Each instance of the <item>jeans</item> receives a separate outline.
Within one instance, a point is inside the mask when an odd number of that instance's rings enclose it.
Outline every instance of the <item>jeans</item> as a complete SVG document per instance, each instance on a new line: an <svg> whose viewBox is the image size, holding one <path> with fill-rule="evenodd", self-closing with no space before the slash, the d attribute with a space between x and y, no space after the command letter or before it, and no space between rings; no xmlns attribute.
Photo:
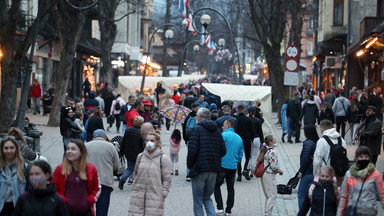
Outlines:
<svg viewBox="0 0 384 216"><path fill-rule="evenodd" d="M339 132L341 135L344 140L345 134L345 126L346 116L336 116L336 128L337 132ZM341 134L340 131L340 127L341 125L341 131L342 129Z"/></svg>
<svg viewBox="0 0 384 216"><path fill-rule="evenodd" d="M227 193L228 191L226 206L225 212L227 213L231 213L231 209L233 208L234 204L234 197L235 195L234 186L236 174L236 170L234 169L227 169L222 167L220 173L217 174L217 176L214 190L214 194L215 200L217 204L217 209L220 210L224 209L223 204L223 202L220 188L224 181L224 179L226 180L227 188Z"/></svg>
<svg viewBox="0 0 384 216"><path fill-rule="evenodd" d="M127 128L127 124L124 124L123 122L122 127L122 134L124 137L125 131Z"/></svg>
<svg viewBox="0 0 384 216"><path fill-rule="evenodd" d="M313 182L314 176L313 174L306 174L305 176L304 174L300 180L300 183L298 189L298 198L299 210L302 205L306 196L308 196L308 190L311 183Z"/></svg>
<svg viewBox="0 0 384 216"><path fill-rule="evenodd" d="M101 191L100 196L97 202L96 203L96 215L99 216L108 216L108 212L110 201L110 196L113 190L113 188L107 186L101 185Z"/></svg>
<svg viewBox="0 0 384 216"><path fill-rule="evenodd" d="M34 114L40 114L40 98L32 97L33 111Z"/></svg>
<svg viewBox="0 0 384 216"><path fill-rule="evenodd" d="M121 122L121 118L120 114L114 114L116 125L117 131L118 133L120 128Z"/></svg>
<svg viewBox="0 0 384 216"><path fill-rule="evenodd" d="M214 191L215 183L216 181L217 173L211 172L203 172L194 177L192 177L192 188L193 198L194 206L193 204L194 211L194 215L197 216L204 216L204 213L203 204L205 209L207 216L216 216L215 209L212 201L210 197Z"/></svg>
<svg viewBox="0 0 384 216"><path fill-rule="evenodd" d="M71 139L72 138L66 137L67 138L63 137L63 143L64 151L63 158L66 154L67 147Z"/></svg>
<svg viewBox="0 0 384 216"><path fill-rule="evenodd" d="M127 167L124 172L122 176L120 178L121 181L125 182L129 176L133 173L136 161L127 160Z"/></svg>

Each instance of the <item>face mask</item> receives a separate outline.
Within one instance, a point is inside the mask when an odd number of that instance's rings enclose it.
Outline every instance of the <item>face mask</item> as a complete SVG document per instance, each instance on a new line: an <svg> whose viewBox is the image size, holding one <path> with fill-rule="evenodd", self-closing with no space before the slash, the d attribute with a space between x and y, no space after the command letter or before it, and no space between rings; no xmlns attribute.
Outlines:
<svg viewBox="0 0 384 216"><path fill-rule="evenodd" d="M319 179L319 183L325 188L327 188L329 186L330 182L330 181L323 180Z"/></svg>
<svg viewBox="0 0 384 216"><path fill-rule="evenodd" d="M146 145L147 150L151 150L155 149L156 146L154 142L150 141L148 141Z"/></svg>
<svg viewBox="0 0 384 216"><path fill-rule="evenodd" d="M47 179L43 176L30 176L29 179L31 184L34 189L38 189L41 185L43 185L47 184Z"/></svg>
<svg viewBox="0 0 384 216"><path fill-rule="evenodd" d="M363 169L367 167L370 162L370 160L357 160L357 164L360 169Z"/></svg>

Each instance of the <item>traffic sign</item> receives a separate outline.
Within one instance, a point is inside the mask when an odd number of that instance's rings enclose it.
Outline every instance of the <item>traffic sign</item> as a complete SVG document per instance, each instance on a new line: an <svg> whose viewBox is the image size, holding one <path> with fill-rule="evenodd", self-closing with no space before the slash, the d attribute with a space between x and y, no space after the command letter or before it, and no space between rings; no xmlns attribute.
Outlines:
<svg viewBox="0 0 384 216"><path fill-rule="evenodd" d="M299 82L298 77L298 73L294 72L285 72L284 77L284 85L291 86L297 86Z"/></svg>
<svg viewBox="0 0 384 216"><path fill-rule="evenodd" d="M290 58L296 58L298 56L299 52L298 48L295 45L291 45L287 47L286 50L286 55Z"/></svg>
<svg viewBox="0 0 384 216"><path fill-rule="evenodd" d="M298 68L298 62L294 59L290 59L286 61L285 66L285 67L288 71L293 72L297 70Z"/></svg>

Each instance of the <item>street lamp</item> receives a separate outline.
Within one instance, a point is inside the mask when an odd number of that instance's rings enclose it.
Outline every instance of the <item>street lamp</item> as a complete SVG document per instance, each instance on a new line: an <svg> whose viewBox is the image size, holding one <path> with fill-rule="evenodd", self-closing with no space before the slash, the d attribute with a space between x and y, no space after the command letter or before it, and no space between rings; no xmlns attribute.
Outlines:
<svg viewBox="0 0 384 216"><path fill-rule="evenodd" d="M224 38L220 38L218 41L218 45L221 47L224 47L225 45L225 39Z"/></svg>
<svg viewBox="0 0 384 216"><path fill-rule="evenodd" d="M161 25L157 28L154 31L151 36L149 41L148 42L147 54L149 57L150 53L151 43L152 43L154 35L161 29L166 28L164 29L168 29L163 33L163 38L167 39L162 41L165 43L174 38L174 31L171 29L173 28L177 30L177 31L181 31L181 29L177 26L174 24L170 23L166 23L162 25ZM145 62L145 63L142 80L140 90L140 94L143 95L144 95L144 89L146 73L148 62L148 57Z"/></svg>
<svg viewBox="0 0 384 216"><path fill-rule="evenodd" d="M203 14L200 19L201 24L203 25L206 30L211 21L211 17L207 14Z"/></svg>
<svg viewBox="0 0 384 216"><path fill-rule="evenodd" d="M199 52L200 48L200 46L196 44L196 45L193 46L193 50L195 53Z"/></svg>

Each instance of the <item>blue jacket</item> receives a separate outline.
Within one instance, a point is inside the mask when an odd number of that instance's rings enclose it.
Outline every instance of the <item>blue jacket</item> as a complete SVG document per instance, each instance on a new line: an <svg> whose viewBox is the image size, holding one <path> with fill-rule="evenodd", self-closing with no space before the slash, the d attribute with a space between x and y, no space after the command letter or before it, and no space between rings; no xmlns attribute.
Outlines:
<svg viewBox="0 0 384 216"><path fill-rule="evenodd" d="M11 169L12 174L11 175L11 181L13 204L15 206L20 195L23 194L26 188L26 184L27 184L26 178L25 178L20 181L17 175L17 170L15 166L14 165ZM7 187L7 176L5 172L4 167L0 172L0 212L1 212L4 206ZM27 164L25 164L26 169L27 168Z"/></svg>
<svg viewBox="0 0 384 216"><path fill-rule="evenodd" d="M313 141L308 139L303 142L303 147L300 156L300 165L299 172L303 174L303 175L312 174L313 172L313 157L316 147L316 143Z"/></svg>
<svg viewBox="0 0 384 216"><path fill-rule="evenodd" d="M219 172L221 167L221 159L226 153L226 149L224 141L219 129L218 130L217 125L214 121L207 120L198 123L191 131L191 136L188 145L187 165L190 170L191 175L191 171L196 175L202 172Z"/></svg>
<svg viewBox="0 0 384 216"><path fill-rule="evenodd" d="M225 143L226 149L226 153L224 157L222 157L221 162L221 167L228 169L235 169L236 171L238 163L241 162L243 155L243 151L244 147L243 146L243 142L241 138L238 134L235 133L233 128L227 128L222 134Z"/></svg>

